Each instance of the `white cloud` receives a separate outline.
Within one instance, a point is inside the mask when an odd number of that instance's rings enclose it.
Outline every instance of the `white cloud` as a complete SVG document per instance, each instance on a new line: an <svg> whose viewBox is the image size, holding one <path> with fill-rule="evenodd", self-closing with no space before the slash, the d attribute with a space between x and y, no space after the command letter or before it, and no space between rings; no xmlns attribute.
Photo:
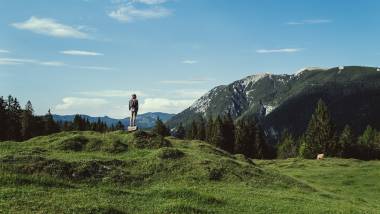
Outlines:
<svg viewBox="0 0 380 214"><path fill-rule="evenodd" d="M165 84L180 84L184 85L193 84L198 84L205 83L209 81L208 79L194 79L190 80L164 80L160 81L160 83Z"/></svg>
<svg viewBox="0 0 380 214"><path fill-rule="evenodd" d="M298 48L285 48L281 49L260 49L255 52L259 53L292 53L301 51L304 49Z"/></svg>
<svg viewBox="0 0 380 214"><path fill-rule="evenodd" d="M132 94L136 94L140 97L145 95L143 92L139 91L121 90L104 90L100 91L89 91L79 92L79 94L87 96L100 97L131 97Z"/></svg>
<svg viewBox="0 0 380 214"><path fill-rule="evenodd" d="M88 98L70 97L66 97L62 99L62 103L58 104L54 107L54 111L59 114L97 114L101 108L108 104L108 101L104 99L96 98Z"/></svg>
<svg viewBox="0 0 380 214"><path fill-rule="evenodd" d="M46 66L53 66L57 67L61 66L65 66L66 65L62 62L54 61L42 61L31 59L10 58L0 58L0 65L17 65L28 64L32 64Z"/></svg>
<svg viewBox="0 0 380 214"><path fill-rule="evenodd" d="M152 5L161 4L167 2L167 0L135 0L135 2L137 2L145 4Z"/></svg>
<svg viewBox="0 0 380 214"><path fill-rule="evenodd" d="M196 64L199 62L195 60L183 60L182 63L185 64Z"/></svg>
<svg viewBox="0 0 380 214"><path fill-rule="evenodd" d="M0 53L9 53L9 51L4 49L0 49Z"/></svg>
<svg viewBox="0 0 380 214"><path fill-rule="evenodd" d="M170 15L171 11L163 7L156 6L142 9L137 8L133 5L128 5L126 6L121 6L116 10L113 11L108 14L110 17L115 19L121 22L131 22L135 20L152 19L165 17Z"/></svg>
<svg viewBox="0 0 380 214"><path fill-rule="evenodd" d="M112 70L114 69L110 67L96 66L74 66L75 68L84 69L92 70L107 71Z"/></svg>
<svg viewBox="0 0 380 214"><path fill-rule="evenodd" d="M331 23L332 21L333 20L325 19L307 19L309 20L296 21L288 22L285 24L290 25L297 25L314 24L322 24Z"/></svg>
<svg viewBox="0 0 380 214"><path fill-rule="evenodd" d="M13 23L12 26L18 29L24 30L28 30L38 34L46 35L55 37L64 38L72 38L85 39L89 37L85 32L80 31L80 30L70 26L58 23L58 22L53 19L43 18L38 18L33 16L28 20L24 22L17 23Z"/></svg>
<svg viewBox="0 0 380 214"><path fill-rule="evenodd" d="M105 54L102 53L92 52L88 51L76 50L66 50L59 52L62 54L68 55L81 56L100 56Z"/></svg>
<svg viewBox="0 0 380 214"><path fill-rule="evenodd" d="M142 112L160 112L173 113L177 113L182 111L190 106L194 101L193 99L184 99L178 100L163 98L146 98L140 108Z"/></svg>

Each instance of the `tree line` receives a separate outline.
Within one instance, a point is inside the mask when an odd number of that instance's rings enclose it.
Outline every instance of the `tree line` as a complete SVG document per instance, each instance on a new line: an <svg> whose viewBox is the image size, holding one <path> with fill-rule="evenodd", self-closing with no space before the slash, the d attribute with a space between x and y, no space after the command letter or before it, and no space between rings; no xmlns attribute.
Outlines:
<svg viewBox="0 0 380 214"><path fill-rule="evenodd" d="M354 135L349 125L346 125L343 130L339 133L331 119L327 106L322 100L319 100L305 132L301 137L296 138L286 130L282 135L281 140L277 150L278 157L283 158L300 157L313 159L316 158L317 154L324 154L331 157L349 158L353 158L365 160L380 159L380 132L379 132L368 125L362 134L358 136Z"/></svg>
<svg viewBox="0 0 380 214"><path fill-rule="evenodd" d="M89 130L101 132L120 130L124 130L124 126L120 121L115 125L111 125L110 127L99 119L97 122L91 122L79 115L75 116L72 122L55 122L49 109L48 113L43 116L38 116L34 115L34 111L31 101L27 102L24 108L22 108L17 98L13 97L10 95L6 98L0 96L0 141L10 140L17 141L26 140L37 136L46 135L63 131L84 131Z"/></svg>
<svg viewBox="0 0 380 214"><path fill-rule="evenodd" d="M180 123L178 127L170 134L170 131L160 119L158 119L154 128L153 127L153 132L163 136L167 136L171 134L180 139L199 140L205 141L215 146L231 153L236 153L243 154L248 157L261 159L266 158L274 158L274 148L266 142L263 130L255 120L247 120L245 119L239 120L235 123L230 115L227 114L223 116L219 116L214 119L210 116L207 120L201 116L197 119L192 121L192 123L187 127L185 127Z"/></svg>

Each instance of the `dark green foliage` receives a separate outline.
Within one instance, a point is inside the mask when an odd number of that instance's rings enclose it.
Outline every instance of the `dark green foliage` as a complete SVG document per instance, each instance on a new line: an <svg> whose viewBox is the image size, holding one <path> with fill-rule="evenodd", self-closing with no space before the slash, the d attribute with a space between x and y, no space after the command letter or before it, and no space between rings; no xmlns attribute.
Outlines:
<svg viewBox="0 0 380 214"><path fill-rule="evenodd" d="M220 148L224 147L225 141L226 141L225 136L223 132L223 123L222 119L218 116L213 124L213 135L211 139L211 144L215 145L215 146Z"/></svg>
<svg viewBox="0 0 380 214"><path fill-rule="evenodd" d="M298 156L298 145L296 142L296 141L292 135L288 131L284 131L284 132L282 135L281 141L279 145L278 146L277 153L277 157L281 159L293 158Z"/></svg>
<svg viewBox="0 0 380 214"><path fill-rule="evenodd" d="M235 145L234 152L237 154L242 154L248 157L254 157L256 153L255 149L256 131L256 124L252 121L253 122L249 122L246 120L239 120L237 123L236 128L235 141Z"/></svg>
<svg viewBox="0 0 380 214"><path fill-rule="evenodd" d="M125 126L123 125L121 121L118 121L118 122L115 127L115 130L123 130L121 131L125 130Z"/></svg>
<svg viewBox="0 0 380 214"><path fill-rule="evenodd" d="M234 151L235 132L235 129L234 122L230 114L227 114L227 115L223 117L223 127L224 141L221 148L231 153L235 152Z"/></svg>
<svg viewBox="0 0 380 214"><path fill-rule="evenodd" d="M158 157L162 159L176 159L180 158L184 156L184 154L181 150L174 148L163 148L159 150Z"/></svg>
<svg viewBox="0 0 380 214"><path fill-rule="evenodd" d="M190 127L189 128L187 132L187 138L190 139L198 139L198 129L197 122L194 120L193 120Z"/></svg>
<svg viewBox="0 0 380 214"><path fill-rule="evenodd" d="M69 138L62 141L58 146L59 149L66 150L77 151L81 151L84 149L86 145L89 141L89 139L83 136L74 136L76 137Z"/></svg>
<svg viewBox="0 0 380 214"><path fill-rule="evenodd" d="M214 131L214 122L212 116L210 115L207 121L206 128L206 142L212 143L211 142L213 137Z"/></svg>
<svg viewBox="0 0 380 214"><path fill-rule="evenodd" d="M185 129L182 124L181 122L175 131L174 136L179 139L184 139L186 135L186 133Z"/></svg>
<svg viewBox="0 0 380 214"><path fill-rule="evenodd" d="M154 134L155 133L159 135L164 137L170 135L170 131L165 125L160 118L157 118L156 123L152 130Z"/></svg>
<svg viewBox="0 0 380 214"><path fill-rule="evenodd" d="M339 151L337 154L338 157L349 158L351 158L355 156L355 152L356 142L351 130L350 126L346 125L340 136L338 143L339 147Z"/></svg>
<svg viewBox="0 0 380 214"><path fill-rule="evenodd" d="M209 170L209 180L216 181L220 181L223 177L223 170L219 168L213 168Z"/></svg>
<svg viewBox="0 0 380 214"><path fill-rule="evenodd" d="M206 123L203 117L199 117L197 129L197 137L196 139L204 141L206 138Z"/></svg>
<svg viewBox="0 0 380 214"><path fill-rule="evenodd" d="M141 130L137 131L133 134L134 138L133 140L133 144L136 148L140 148L140 149L144 148L149 149L155 149L165 147L170 147L171 145L171 143L162 136L154 133L150 133L143 131L139 131Z"/></svg>
<svg viewBox="0 0 380 214"><path fill-rule="evenodd" d="M307 130L305 134L305 141L303 146L302 144L302 150L300 150L301 156L305 158L315 158L318 154L323 153L327 155L332 154L331 149L335 147L336 142L334 140L334 134L333 126L331 122L330 117L326 104L321 100L319 100L315 111L310 120Z"/></svg>
<svg viewBox="0 0 380 214"><path fill-rule="evenodd" d="M357 145L358 155L357 153L358 158L366 160L376 159L380 159L380 134L374 129L370 126L367 126L367 127L361 136L359 136L358 140Z"/></svg>

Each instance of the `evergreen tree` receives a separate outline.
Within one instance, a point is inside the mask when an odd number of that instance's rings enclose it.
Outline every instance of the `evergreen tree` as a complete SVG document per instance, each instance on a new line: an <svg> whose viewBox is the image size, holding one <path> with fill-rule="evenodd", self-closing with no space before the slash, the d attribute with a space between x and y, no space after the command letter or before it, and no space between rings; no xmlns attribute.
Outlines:
<svg viewBox="0 0 380 214"><path fill-rule="evenodd" d="M238 154L242 154L248 157L254 157L255 155L256 126L254 122L249 122L246 120L239 120L237 123L236 127L235 136L235 145L234 152Z"/></svg>
<svg viewBox="0 0 380 214"><path fill-rule="evenodd" d="M188 138L193 140L198 139L198 126L196 121L194 119L191 124L189 136L190 137Z"/></svg>
<svg viewBox="0 0 380 214"><path fill-rule="evenodd" d="M330 151L335 147L334 136L333 126L330 120L330 116L325 103L321 100L319 100L315 111L310 120L305 136L305 141L303 146L302 155L305 158L315 158L317 154L322 153L329 155L333 152Z"/></svg>
<svg viewBox="0 0 380 214"><path fill-rule="evenodd" d="M225 142L225 137L223 131L223 124L222 119L218 116L215 121L213 125L214 125L213 130L213 134L211 142L214 145L219 148L221 148L225 145L223 145Z"/></svg>
<svg viewBox="0 0 380 214"><path fill-rule="evenodd" d="M277 153L277 157L281 159L293 158L298 156L298 146L292 135L292 134L285 130L282 135L280 144L278 146Z"/></svg>
<svg viewBox="0 0 380 214"><path fill-rule="evenodd" d="M227 114L223 119L223 132L225 141L223 142L222 149L223 149L231 153L233 153L234 152L235 130L234 122L230 114Z"/></svg>
<svg viewBox="0 0 380 214"><path fill-rule="evenodd" d="M179 139L184 139L186 135L186 133L185 129L182 124L183 123L180 123L175 133L175 137Z"/></svg>
<svg viewBox="0 0 380 214"><path fill-rule="evenodd" d="M123 125L121 121L118 121L118 122L115 127L116 130L125 130L125 126ZM111 129L112 131L112 128Z"/></svg>
<svg viewBox="0 0 380 214"><path fill-rule="evenodd" d="M170 131L169 130L158 116L155 124L155 125L153 129L153 132L161 136L168 136L170 135Z"/></svg>
<svg viewBox="0 0 380 214"><path fill-rule="evenodd" d="M22 127L21 133L22 132L23 139L28 139L32 137L33 137L33 130L34 126L33 122L34 116L33 117L34 110L32 105L30 101L28 101L22 114L22 119L21 123Z"/></svg>
<svg viewBox="0 0 380 214"><path fill-rule="evenodd" d="M204 141L206 138L206 123L203 117L201 116L199 119L197 129L197 139Z"/></svg>
<svg viewBox="0 0 380 214"><path fill-rule="evenodd" d="M55 133L60 131L58 126L56 122L55 122L51 113L50 109L49 109L47 114L45 116L45 132L46 134L50 134Z"/></svg>
<svg viewBox="0 0 380 214"><path fill-rule="evenodd" d="M210 115L207 121L206 128L206 142L211 143L212 143L213 136L214 132L213 133L214 126L214 122L212 116Z"/></svg>
<svg viewBox="0 0 380 214"><path fill-rule="evenodd" d="M7 105L7 109L6 109L8 121L7 122L7 139L10 140L14 140L18 141L22 139L21 131L22 127L21 122L21 115L22 111L19 103L17 99L18 98L14 98L10 95L8 96Z"/></svg>
<svg viewBox="0 0 380 214"><path fill-rule="evenodd" d="M350 126L346 125L341 134L338 141L339 149L337 155L339 157L346 158L350 158L355 157L355 142L354 137L351 130Z"/></svg>
<svg viewBox="0 0 380 214"><path fill-rule="evenodd" d="M2 96L0 98L0 141L8 139L7 138L7 125L8 121L7 110L7 104L5 100L4 100Z"/></svg>
<svg viewBox="0 0 380 214"><path fill-rule="evenodd" d="M369 124L363 133L358 139L358 143L359 151L358 158L365 160L370 160L376 158L375 150L376 146L376 141L378 137L378 134L375 129L373 129Z"/></svg>

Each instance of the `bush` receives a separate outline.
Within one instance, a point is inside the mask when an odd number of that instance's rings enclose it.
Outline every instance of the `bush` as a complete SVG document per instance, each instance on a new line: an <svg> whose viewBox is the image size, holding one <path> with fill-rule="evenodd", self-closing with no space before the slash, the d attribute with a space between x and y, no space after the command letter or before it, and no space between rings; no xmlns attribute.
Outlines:
<svg viewBox="0 0 380 214"><path fill-rule="evenodd" d="M89 141L89 139L83 136L76 136L69 138L60 142L58 146L58 148L64 150L79 151L83 150L86 145Z"/></svg>
<svg viewBox="0 0 380 214"><path fill-rule="evenodd" d="M212 168L209 172L209 180L218 181L222 179L223 175L223 170L218 168Z"/></svg>
<svg viewBox="0 0 380 214"><path fill-rule="evenodd" d="M142 131L138 131L134 133L133 145L137 148L143 149L144 148L151 149L155 149L165 147L170 147L171 145L171 143L163 137L153 133L150 133Z"/></svg>
<svg viewBox="0 0 380 214"><path fill-rule="evenodd" d="M173 148L164 148L160 150L158 154L158 157L162 159L176 159L180 158L184 156L184 154L181 150Z"/></svg>

